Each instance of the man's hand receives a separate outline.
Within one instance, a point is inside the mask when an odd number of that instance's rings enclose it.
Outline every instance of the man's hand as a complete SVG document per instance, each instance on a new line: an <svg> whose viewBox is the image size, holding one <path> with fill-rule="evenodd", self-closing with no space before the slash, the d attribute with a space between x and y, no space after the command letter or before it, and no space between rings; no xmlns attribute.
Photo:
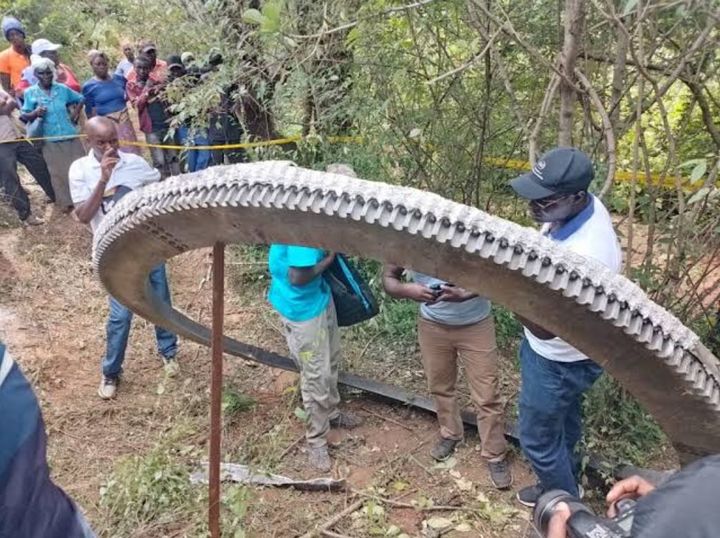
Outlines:
<svg viewBox="0 0 720 538"><path fill-rule="evenodd" d="M420 302L430 303L431 304L436 302L437 296L433 290L426 286L416 283L406 283L404 286L403 295L410 299Z"/></svg>
<svg viewBox="0 0 720 538"><path fill-rule="evenodd" d="M472 298L476 295L460 287L447 285L443 285L441 288L441 294L436 298L437 302L445 301L450 302L463 302Z"/></svg>
<svg viewBox="0 0 720 538"><path fill-rule="evenodd" d="M44 117L45 114L47 110L48 109L44 106L40 105L33 111L33 115L37 118L40 117Z"/></svg>
<svg viewBox="0 0 720 538"><path fill-rule="evenodd" d="M566 528L567 522L571 515L570 509L566 503L560 501L554 509L548 525L547 538L566 538L567 536Z"/></svg>
<svg viewBox="0 0 720 538"><path fill-rule="evenodd" d="M618 482L613 487L606 496L606 501L609 506L608 512L608 516L612 518L616 516L616 512L615 505L619 500L627 498L636 499L646 495L655 489L655 486L646 480L636 475Z"/></svg>
<svg viewBox="0 0 720 538"><path fill-rule="evenodd" d="M101 177L100 181L107 183L109 180L115 167L119 161L119 157L116 150L113 148L109 148L104 154L100 163L101 167Z"/></svg>

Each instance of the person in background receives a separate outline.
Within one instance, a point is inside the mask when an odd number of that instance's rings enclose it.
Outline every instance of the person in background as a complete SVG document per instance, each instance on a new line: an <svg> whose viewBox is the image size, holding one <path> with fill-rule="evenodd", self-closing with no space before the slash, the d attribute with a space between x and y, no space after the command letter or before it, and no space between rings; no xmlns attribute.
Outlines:
<svg viewBox="0 0 720 538"><path fill-rule="evenodd" d="M240 105L236 102L234 94L237 90L237 86L233 85L221 94L219 105L210 114L208 132L210 144L214 146L240 144L242 141L243 129L237 115ZM232 164L248 162L248 155L244 148L233 148L229 149L212 149L212 164L217 165L227 164Z"/></svg>
<svg viewBox="0 0 720 538"><path fill-rule="evenodd" d="M148 143L156 145L173 144L173 140L168 138L170 123L170 117L168 111L168 105L163 98L164 80L157 79L152 73L152 62L149 57L142 55L135 59L134 73L135 77L127 81L127 94L129 99L138 112L141 128ZM180 174L179 159L179 152L174 149L151 147L150 150L154 166L160 171L162 179Z"/></svg>
<svg viewBox="0 0 720 538"><path fill-rule="evenodd" d="M56 73L56 82L60 84L64 84L74 91L80 92L81 88L76 76L70 67L60 62L58 51L61 45L53 43L46 39L37 39L32 44L31 50L34 56L51 59L55 65ZM19 85L22 91L37 83L37 79L34 74L34 69L31 65L24 70Z"/></svg>
<svg viewBox="0 0 720 538"><path fill-rule="evenodd" d="M95 538L94 534L82 513L70 497L51 480L47 457L47 436L40 406L30 384L10 355L4 344L0 342L0 432L0 515L0 536L16 538Z"/></svg>
<svg viewBox="0 0 720 538"><path fill-rule="evenodd" d="M137 137L127 108L126 79L118 73L111 75L109 71L109 60L105 53L99 52L93 58L91 64L94 76L83 84L82 91L85 101L85 109L87 117L102 116L109 118L115 123L119 139L123 141L137 142ZM121 145L120 151L141 154L141 147L130 145Z"/></svg>
<svg viewBox="0 0 720 538"><path fill-rule="evenodd" d="M191 126L191 121L187 121L183 124L176 127L176 136L178 144L183 145L189 148L209 145L209 141L206 134ZM168 70L168 83L172 83L176 81L188 89L198 77L189 76L185 65L180 56L176 55L172 55L167 58ZM210 150L204 149L201 150L187 149L185 159L186 167L188 172L193 172L207 168L210 164L211 158L211 154Z"/></svg>
<svg viewBox="0 0 720 538"><path fill-rule="evenodd" d="M463 361L473 403L476 409L478 430L482 445L482 457L487 461L491 480L497 489L508 489L512 483L511 471L506 459L507 447L505 432L504 407L498 390L498 359L494 323L490 301L473 293L428 275L412 271L412 282L403 282L404 267L389 264L384 268L383 283L385 291L394 298L414 300L419 303L418 336L423 365L428 382L429 391L434 398L440 430L440 439L430 452L434 460L443 461L450 457L464 437L464 428L456 389L459 361Z"/></svg>
<svg viewBox="0 0 720 538"><path fill-rule="evenodd" d="M519 352L521 371L521 389L519 401L519 439L523 451L539 480L538 484L524 488L516 495L521 504L532 507L546 490L561 489L576 497L580 496L581 458L576 449L582 435L582 397L602 373L602 368L583 353L540 326L518 316L524 326L524 337ZM511 184L517 195L527 200L533 219L542 225L541 233L558 244L578 255L593 259L617 274L621 268L622 254L609 213L601 201L587 192L595 173L590 160L579 148L561 147L545 153L533 167L532 171L513 180Z"/></svg>
<svg viewBox="0 0 720 538"><path fill-rule="evenodd" d="M329 471L331 467L326 438L330 427L353 428L360 425L360 419L352 414L339 411L340 398L337 385L339 365L341 358L341 345L334 302L328 284L322 275L334 260L335 254L317 248L283 244L272 244L269 253L269 268L271 279L268 300L281 317L282 326L290 353L300 372L300 385L303 403L307 414L306 435L309 462L311 466L323 472Z"/></svg>
<svg viewBox="0 0 720 538"><path fill-rule="evenodd" d="M118 64L115 73L117 75L119 75L126 79L133 68L135 57L135 50L133 45L130 42L126 41L122 43L122 50L124 57Z"/></svg>
<svg viewBox="0 0 720 538"><path fill-rule="evenodd" d="M147 42L140 46L140 55L145 56L148 60L150 65L149 69L151 78L159 83L165 83L167 76L167 66L166 62L157 58L157 49L154 43ZM137 74L134 66L127 76L127 80L134 82L137 80Z"/></svg>
<svg viewBox="0 0 720 538"><path fill-rule="evenodd" d="M110 119L97 116L87 121L86 128L90 152L73 163L69 172L72 197L76 206L75 214L79 221L90 226L95 234L104 217L123 194L159 180L161 175L138 155L120 152L115 124ZM131 311L113 298L109 296L109 315L106 328L107 339L105 356L102 361L102 377L97 393L103 400L115 397L122 370L133 315ZM162 357L166 374L172 377L177 371L177 336L162 328L155 327L158 352ZM150 286L163 301L170 305L171 299L164 263L152 269L149 275Z"/></svg>
<svg viewBox="0 0 720 538"><path fill-rule="evenodd" d="M52 186L49 172L41 154L33 144L24 139L12 115L13 111L17 108L17 101L4 91L0 89L0 181L6 196L17 212L19 218L24 225L35 225L42 224L43 220L32 214L28 194L22 186L17 171L18 161L25 166L43 190L51 203L55 201L55 194Z"/></svg>
<svg viewBox="0 0 720 538"><path fill-rule="evenodd" d="M68 184L68 171L72 162L84 154L84 149L78 137L77 118L70 117L72 113L79 114L81 107L69 110L69 105L80 105L83 101L82 95L61 84L55 82L55 66L53 61L48 58L40 58L34 65L35 75L38 79L38 83L25 90L21 118L24 122L32 122L42 117L42 137L52 137L42 143L42 152L49 171L56 198L55 203L67 215L73 207Z"/></svg>
<svg viewBox="0 0 720 538"><path fill-rule="evenodd" d="M26 43L26 34L24 28L20 22L15 17L5 16L2 21L1 26L5 39L10 43L10 47L0 53L0 84L5 91L14 97L20 97L22 94L22 90L16 89L21 80L23 70L31 64L30 60L31 52L30 48Z"/></svg>

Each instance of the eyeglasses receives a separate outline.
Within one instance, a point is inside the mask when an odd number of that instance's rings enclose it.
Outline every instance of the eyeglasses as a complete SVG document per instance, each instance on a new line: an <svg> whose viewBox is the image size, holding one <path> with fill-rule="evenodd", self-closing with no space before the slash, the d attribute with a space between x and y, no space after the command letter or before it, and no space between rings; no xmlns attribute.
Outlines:
<svg viewBox="0 0 720 538"><path fill-rule="evenodd" d="M533 206L541 210L545 210L575 195L571 193L569 194L558 194L550 196L545 198L534 200L532 202Z"/></svg>
<svg viewBox="0 0 720 538"><path fill-rule="evenodd" d="M38 75L51 75L54 73L50 70L44 70L42 71L35 71L35 74Z"/></svg>

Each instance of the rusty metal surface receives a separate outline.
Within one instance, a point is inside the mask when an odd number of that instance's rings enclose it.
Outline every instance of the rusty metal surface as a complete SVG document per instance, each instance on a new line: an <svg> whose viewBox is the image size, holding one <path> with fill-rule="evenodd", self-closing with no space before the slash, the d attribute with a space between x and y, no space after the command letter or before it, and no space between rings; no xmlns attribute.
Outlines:
<svg viewBox="0 0 720 538"><path fill-rule="evenodd" d="M624 277L614 275L597 262L577 256L531 230L430 193L298 168L279 161L218 167L172 179L129 194L108 214L95 237L94 262L99 278L111 294L141 316L187 338L209 345L210 331L157 299L147 283L147 274L155 264L192 249L223 243L288 243L312 245L395 263L459 284L505 306L560 336L597 361L652 413L673 442L683 460L720 451L720 372L718 360L700 342L696 335ZM224 338L226 353L247 357L248 347L235 338Z"/></svg>
<svg viewBox="0 0 720 538"><path fill-rule="evenodd" d="M212 355L210 401L210 436L209 459L209 509L208 516L210 534L212 538L220 538L220 470L222 397L223 375L223 343L224 321L224 262L225 244L218 242L213 245L212 278L213 289L212 296L212 334L211 349Z"/></svg>

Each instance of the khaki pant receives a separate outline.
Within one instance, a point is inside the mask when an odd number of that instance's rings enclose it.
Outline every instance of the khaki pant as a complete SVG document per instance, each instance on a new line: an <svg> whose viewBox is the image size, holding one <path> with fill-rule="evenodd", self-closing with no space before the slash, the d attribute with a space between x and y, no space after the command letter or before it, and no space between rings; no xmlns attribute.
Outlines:
<svg viewBox="0 0 720 538"><path fill-rule="evenodd" d="M458 357L463 361L473 402L477 411L478 432L482 442L482 456L490 460L499 460L504 457L507 447L504 431L504 410L498 393L498 361L493 318L490 316L476 324L461 326L442 325L419 317L418 334L424 369L428 380L429 390L435 401L441 437L449 439L462 440L464 431L456 394L458 367Z"/></svg>
<svg viewBox="0 0 720 538"><path fill-rule="evenodd" d="M327 445L326 436L330 428L329 421L339 414L337 407L340 401L337 384L339 364L341 358L340 337L334 305L331 298L328 307L318 316L307 321L295 322L281 317L290 354L301 372L301 391L304 407L309 417L306 433L307 442L310 446L318 447Z"/></svg>

